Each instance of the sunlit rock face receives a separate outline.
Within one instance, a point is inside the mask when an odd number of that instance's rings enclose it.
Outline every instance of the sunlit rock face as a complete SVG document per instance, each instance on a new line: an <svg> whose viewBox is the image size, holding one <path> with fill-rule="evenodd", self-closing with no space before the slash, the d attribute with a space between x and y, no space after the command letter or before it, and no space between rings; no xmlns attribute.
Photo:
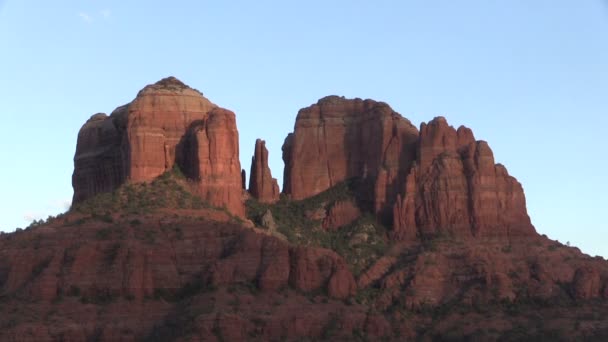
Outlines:
<svg viewBox="0 0 608 342"><path fill-rule="evenodd" d="M283 191L295 200L303 199L317 194L339 183L352 178L366 179L370 184L379 183L374 189L369 189L370 206L377 212L388 212L397 195L397 189L401 189L404 183L406 174L415 158L415 149L419 131L406 119L394 111L385 103L369 100L355 99L351 100L335 96L330 96L319 100L316 104L300 110L297 116L294 131L287 137L283 146L283 158L285 162Z"/></svg>
<svg viewBox="0 0 608 342"><path fill-rule="evenodd" d="M505 167L495 163L492 151L485 141L476 141L471 130L463 126L455 130L443 117L438 117L416 129L409 121L391 109L387 104L370 100L353 99L331 96L320 100L315 104L299 111L293 132L288 135L283 146L283 158L285 163L283 192L295 200L301 200L322 192L348 179L359 178L368 186L362 190L363 205L377 214L380 219L393 226L392 237L401 240L447 232L465 237L525 236L536 233L527 214L523 189L519 182L509 175Z"/></svg>
<svg viewBox="0 0 608 342"><path fill-rule="evenodd" d="M249 189L250 194L261 202L266 203L273 203L279 200L280 190L276 179L272 177L271 171L268 165L268 151L263 140L257 138L255 146L254 155L252 159L250 178Z"/></svg>
<svg viewBox="0 0 608 342"><path fill-rule="evenodd" d="M399 239L408 239L445 232L463 237L517 237L534 235L535 231L527 213L524 193L521 184L513 177L509 175L505 167L495 163L492 151L485 141L476 141L471 130L463 126L455 130L443 117L439 117L421 125L416 161L409 171L405 184L393 207L394 236Z"/></svg>
<svg viewBox="0 0 608 342"><path fill-rule="evenodd" d="M139 182L152 180L177 165L189 176L197 182L200 195L213 205L224 206L235 214L242 216L244 212L242 201L241 170L239 158L238 135L234 113L219 107L208 100L198 91L187 86L175 78L169 77L142 89L131 103L117 108L111 115L96 114L80 129L74 162L75 166L73 177L74 197L72 202L77 203L99 193L113 190L126 181Z"/></svg>

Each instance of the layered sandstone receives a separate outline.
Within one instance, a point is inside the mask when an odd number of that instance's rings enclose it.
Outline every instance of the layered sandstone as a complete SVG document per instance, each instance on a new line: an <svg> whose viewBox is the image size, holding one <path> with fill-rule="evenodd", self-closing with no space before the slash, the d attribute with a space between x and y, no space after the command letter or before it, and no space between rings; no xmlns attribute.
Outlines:
<svg viewBox="0 0 608 342"><path fill-rule="evenodd" d="M128 147L128 179L135 182L151 180L173 167L176 163L187 164L183 154L183 148L180 144L189 130L194 126L199 126L208 119L210 112L218 107L207 99L199 92L187 86L175 78L168 78L146 87L138 93L137 97L128 105L126 142Z"/></svg>
<svg viewBox="0 0 608 342"><path fill-rule="evenodd" d="M252 157L252 161L250 175L249 190L250 194L261 202L266 203L273 203L279 200L280 192L278 184L276 179L272 177L271 171L268 165L268 151L263 140L257 138L255 145L254 156Z"/></svg>
<svg viewBox="0 0 608 342"><path fill-rule="evenodd" d="M167 178L130 188L131 196L115 196L126 202L81 207L41 225L0 236L0 341L68 341L313 340L536 340L540 336L560 336L567 340L606 340L608 328L608 308L608 263L535 233L526 212L523 188L494 158L490 147L464 126L454 130L443 117L421 125L420 132L387 105L376 101L328 97L299 113L295 131L286 140L283 150L286 165L285 192L294 199L306 199L346 180L347 187L338 187L309 201L264 206L259 229L223 211L203 206L145 206L142 217L121 204L152 202L151 194L183 195L185 190L166 185ZM74 173L75 203L129 181L147 182L177 165L190 180L177 177L172 184L189 186L210 203L241 215L246 176L240 167L235 114L211 104L200 93L171 78L145 88L132 103L118 108L109 116L97 113L84 125L79 134ZM262 141L257 141L252 166L250 192L262 202L274 202L279 191L268 167L268 153ZM372 212L392 224L389 234L365 213Z"/></svg>
<svg viewBox="0 0 608 342"><path fill-rule="evenodd" d="M283 147L283 158L285 162L284 192L294 199L303 199L319 193L351 178L361 178L367 186L359 196L367 201L367 209L376 213L380 219L393 226L392 237L399 240L415 239L419 236L447 233L465 237L508 237L534 234L534 229L527 214L522 186L509 174L504 166L495 163L492 151L485 141L476 141L471 130L463 126L455 130L442 116L421 125L420 131L386 104L370 100L348 99L333 96L321 99L316 105L300 110L297 117L294 132L288 135Z"/></svg>
<svg viewBox="0 0 608 342"><path fill-rule="evenodd" d="M509 175L505 167L495 163L492 151L485 141L476 141L470 129L462 126L457 130L449 126L444 117L439 117L426 124L422 123L417 151L417 163L409 170L405 185L393 208L394 236L401 239L413 238L417 235L431 235L444 232L466 237L510 237L531 235L535 233L526 210L525 198L522 186L516 179Z"/></svg>
<svg viewBox="0 0 608 342"><path fill-rule="evenodd" d="M260 340L352 340L363 334L368 340L403 340L403 336L453 336L454 327L473 321L485 330L495 327L500 334L508 334L512 323L525 324L525 329L537 329L537 322L529 317L541 317L545 325L566 327L562 334L574 334L572 340L601 335L576 331L574 323L578 321L600 332L608 326L608 322L596 319L608 312L606 289L608 265L604 260L583 255L577 250L539 236L505 248L505 240L441 240L435 248L408 243L397 243L355 280L346 259L334 251L312 246L297 246L237 224L223 210L205 209L196 217L189 217L189 211L156 212L145 215L137 226L117 212L111 222L79 213L70 213L42 226L0 236L0 293L3 299L0 308L0 341L53 341L60 340L83 341L196 340L199 336L245 341L255 337ZM433 321L429 307L447 311L439 325ZM409 319L395 319L395 309L406 310ZM419 335L423 329L432 329L430 335ZM478 308L487 308L480 318ZM542 328L542 332L551 332L553 328ZM469 336L460 331L457 336Z"/></svg>
<svg viewBox="0 0 608 342"><path fill-rule="evenodd" d="M362 178L375 183L377 178L382 178L382 186L378 186L367 196L373 198L371 206L378 212L389 210L397 194L395 190L401 188L405 179L404 170L408 170L415 157L415 144L418 138L418 130L406 119L394 111L386 103L359 99L349 100L342 97L330 96L320 100L315 104L298 112L293 134L288 135L283 147L283 158L285 162L283 191L297 201L312 196L351 178Z"/></svg>
<svg viewBox="0 0 608 342"><path fill-rule="evenodd" d="M108 117L105 113L99 113L92 116L81 128L78 135L78 141L74 161L75 169L72 180L74 189L73 202L77 203L95 194L112 191L125 181L127 175L126 164L126 152L122 147L122 139L125 134L125 129L119 114Z"/></svg>
<svg viewBox="0 0 608 342"><path fill-rule="evenodd" d="M587 267L582 267L576 270L575 274L572 281L572 294L575 298L580 299L589 299L596 298L601 296L602 284L600 276L600 273L597 268L586 266Z"/></svg>
<svg viewBox="0 0 608 342"><path fill-rule="evenodd" d="M198 91L187 86L172 76L142 89L131 103L117 108L110 116L95 114L80 130L74 162L75 166L73 177L74 194L73 203L78 203L99 193L112 191L126 181L136 182L149 181L170 170L177 164L191 178L196 181L195 191L212 205L225 207L236 215L243 216L241 168L239 158L238 134L234 113L214 105Z"/></svg>

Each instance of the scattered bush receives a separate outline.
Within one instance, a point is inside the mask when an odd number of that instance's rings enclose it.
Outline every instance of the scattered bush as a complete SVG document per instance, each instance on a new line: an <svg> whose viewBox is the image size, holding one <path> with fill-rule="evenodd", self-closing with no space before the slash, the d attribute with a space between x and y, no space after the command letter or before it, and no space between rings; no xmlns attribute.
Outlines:
<svg viewBox="0 0 608 342"><path fill-rule="evenodd" d="M138 215L149 213L157 209L162 208L199 209L211 207L198 196L194 195L184 188L188 186L188 181L178 167L174 167L173 169L165 173L149 183L127 183L110 193L101 193L74 206L73 209L78 212L91 215L95 219L109 223L113 223L112 213L118 213Z"/></svg>

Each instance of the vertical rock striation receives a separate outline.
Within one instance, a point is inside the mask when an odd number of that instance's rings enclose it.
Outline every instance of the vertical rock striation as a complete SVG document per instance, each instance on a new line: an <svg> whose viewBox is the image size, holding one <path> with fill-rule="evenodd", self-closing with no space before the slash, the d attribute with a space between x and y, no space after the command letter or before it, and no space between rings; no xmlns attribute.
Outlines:
<svg viewBox="0 0 608 342"><path fill-rule="evenodd" d="M73 175L74 198L72 203L78 203L99 193L111 191L127 181L135 182L150 181L177 165L189 176L197 181L197 189L204 199L217 206L224 206L236 215L245 215L241 198L242 192L237 130L234 113L218 107L196 90L189 87L172 76L142 89L131 103L118 108L109 116L97 113L80 129L74 161L75 167Z"/></svg>
<svg viewBox="0 0 608 342"><path fill-rule="evenodd" d="M268 165L268 151L265 146L265 141L258 139L256 141L254 155L252 158L250 177L249 190L250 194L261 202L266 203L273 203L278 201L280 193L279 187L276 179L272 177L271 171Z"/></svg>
<svg viewBox="0 0 608 342"><path fill-rule="evenodd" d="M417 163L410 169L405 186L393 208L394 236L399 239L412 238L418 235L431 235L445 232L463 237L509 237L526 236L535 233L526 210L525 198L522 186L517 180L509 175L505 167L495 163L492 151L485 141L475 141L472 131L462 125L457 131L441 116L426 124L422 123L417 152Z"/></svg>
<svg viewBox="0 0 608 342"><path fill-rule="evenodd" d="M442 116L422 125L419 130L384 103L358 99L349 100L331 95L298 112L294 132L288 135L283 146L284 172L284 192L297 201L317 194L351 178L360 178L368 185L360 195L368 200L369 208L383 220L393 226L392 237L399 240L415 239L420 236L448 233L464 237L500 237L527 236L535 232L527 214L523 190L519 182L508 174L504 166L495 163L492 151L485 141L476 141L471 130L463 126L455 130Z"/></svg>
<svg viewBox="0 0 608 342"><path fill-rule="evenodd" d="M297 201L312 196L351 178L361 178L375 184L377 179L381 180L381 184L370 190L369 197L373 199L370 206L377 212L390 211L392 203L397 196L396 189L400 189L405 179L402 170L408 170L415 157L415 144L418 138L418 130L407 120L394 111L386 103L359 99L349 100L342 97L331 96L321 99L315 104L298 112L294 132L287 137L283 146L283 158L285 162L284 183L283 191Z"/></svg>
<svg viewBox="0 0 608 342"><path fill-rule="evenodd" d="M73 203L79 202L97 193L112 191L125 181L126 175L126 166L125 153L121 144L125 131L124 126L121 126L121 115L116 112L123 113L118 110L111 116L101 113L93 115L82 127L78 135L78 142L74 159L75 171L72 178L74 190Z"/></svg>

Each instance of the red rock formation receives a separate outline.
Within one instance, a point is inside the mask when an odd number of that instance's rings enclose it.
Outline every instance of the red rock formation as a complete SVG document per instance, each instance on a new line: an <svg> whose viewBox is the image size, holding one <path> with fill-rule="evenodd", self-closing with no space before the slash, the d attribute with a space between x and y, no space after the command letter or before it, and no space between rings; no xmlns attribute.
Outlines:
<svg viewBox="0 0 608 342"><path fill-rule="evenodd" d="M327 293L330 297L344 299L354 294L356 290L354 279L343 258L333 251L311 247L292 247L286 242L231 223L148 216L142 223L142 227L130 226L126 220L120 228L116 228L115 223L87 221L86 228L80 229L59 225L50 229L25 232L10 239L0 237L0 292L4 296L25 296L35 305L42 302L44 307L52 303L72 308L60 314L69 316L76 312L88 321L99 322L120 313L132 317L121 323L140 334L167 315L172 300L186 289L194 296L199 290L191 286L206 287L253 286L269 296L275 296L284 301L283 295L274 294L279 290L288 290L290 284L295 288L305 292ZM101 303L112 303L108 312L91 311L86 308ZM107 341L115 341L115 334L122 328L118 326L115 330L107 330ZM7 317L2 310L10 310L4 301L0 313L0 324L4 324ZM135 323L146 316L147 323ZM85 340L92 330L76 341ZM239 296L245 307L247 297ZM0 340L6 338L5 332L0 332ZM111 320L102 324L108 329Z"/></svg>
<svg viewBox="0 0 608 342"><path fill-rule="evenodd" d="M273 203L279 200L280 192L276 178L272 178L270 169L268 165L268 151L265 146L265 141L258 139L256 141L254 155L252 158L250 177L249 190L250 194L261 202L266 203Z"/></svg>
<svg viewBox="0 0 608 342"><path fill-rule="evenodd" d="M170 77L162 80L152 85L146 86L128 106L127 127L127 140L129 153L128 174L129 180L137 182L150 180L171 169L181 156L178 146L191 125L207 119L211 111L218 107L208 100L199 92L187 86L178 80Z"/></svg>
<svg viewBox="0 0 608 342"><path fill-rule="evenodd" d="M348 200L344 201L340 201L332 205L328 212L327 216L323 219L322 226L324 229L333 230L351 223L358 219L361 215L361 211L352 200Z"/></svg>
<svg viewBox="0 0 608 342"><path fill-rule="evenodd" d="M393 229L392 236L397 240L414 240L417 236L418 231L415 218L417 191L417 172L418 168L414 165L410 171L406 179L405 190L404 194L398 196L393 208Z"/></svg>
<svg viewBox="0 0 608 342"><path fill-rule="evenodd" d="M506 237L535 234L527 214L523 189L516 179L510 176L502 165L494 163L492 151L485 141L475 141L472 132L463 126L456 130L448 124L444 118L439 117L426 124L422 123L417 155L418 163L413 166L407 178L405 188L393 207L394 237L401 239L413 238L417 234L428 235L444 231L464 237L479 236L487 237L498 236Z"/></svg>
<svg viewBox="0 0 608 342"><path fill-rule="evenodd" d="M243 168L241 171L241 186L243 190L247 190L246 181L246 172Z"/></svg>
<svg viewBox="0 0 608 342"><path fill-rule="evenodd" d="M379 174L383 174L383 182L371 196L377 200L371 205L379 211L389 209L397 194L395 189L401 188L405 178L403 171L408 169L415 156L415 143L418 137L418 131L410 122L395 112L385 103L359 99L349 100L335 96L320 99L317 104L299 111L296 121L294 132L287 137L283 146L283 158L285 162L284 183L283 191L297 201L319 193L341 182L354 177L369 179L374 184Z"/></svg>
<svg viewBox="0 0 608 342"><path fill-rule="evenodd" d="M374 264L366 270L366 272L361 275L357 281L357 285L361 288L365 288L377 281L387 274L390 270L395 264L399 260L395 257L391 256L383 256L377 260Z"/></svg>
<svg viewBox="0 0 608 342"><path fill-rule="evenodd" d="M75 168L73 176L74 204L100 193L113 190L126 181L138 182L152 180L178 164L188 175L200 181L198 189L204 199L217 206L224 206L236 215L244 216L244 208L241 202L242 187L238 145L238 134L233 113L218 107L205 98L201 93L170 77L145 87L132 102L115 110L110 117L100 114L92 117L81 129L74 159Z"/></svg>
<svg viewBox="0 0 608 342"><path fill-rule="evenodd" d="M290 284L297 289L308 292L324 288L325 284L328 284L328 293L331 297L338 298L345 298L355 293L357 287L354 278L348 269L343 259L333 251L319 248L294 247L290 252L291 258L291 272L289 278Z"/></svg>
<svg viewBox="0 0 608 342"><path fill-rule="evenodd" d="M578 299L590 299L599 297L601 294L601 283L600 274L597 269L590 267L582 267L577 269L572 282L572 289L574 297Z"/></svg>
<svg viewBox="0 0 608 342"><path fill-rule="evenodd" d="M373 185L372 193L363 194L363 198L368 198L374 211L382 218L391 217L393 224L392 236L396 239L414 239L420 235L429 235L446 232L464 237L520 236L534 234L534 229L527 214L522 186L501 165L495 164L491 149L482 141L475 141L472 131L464 126L454 130L441 116L421 126L420 133L405 119L391 110L388 105L368 100L348 100L334 96L321 99L317 104L299 111L293 133L286 138L283 148L283 158L285 162L284 192L294 199L303 199L319 193L345 180L355 177L367 180Z"/></svg>
<svg viewBox="0 0 608 342"><path fill-rule="evenodd" d="M109 117L101 112L92 116L80 129L74 160L75 170L72 180L74 191L73 202L77 203L97 193L112 191L125 181L126 171L124 160L124 152L121 147L122 138L124 130L119 123L119 119L117 115Z"/></svg>
<svg viewBox="0 0 608 342"><path fill-rule="evenodd" d="M202 197L215 206L220 207L224 206L231 212L240 216L244 216L244 207L242 201L242 179L239 155L238 132L236 126L235 114L225 109L217 108L211 111L205 121L192 127L191 132L190 146L191 156L185 161L192 166L189 176L198 181L198 189Z"/></svg>

